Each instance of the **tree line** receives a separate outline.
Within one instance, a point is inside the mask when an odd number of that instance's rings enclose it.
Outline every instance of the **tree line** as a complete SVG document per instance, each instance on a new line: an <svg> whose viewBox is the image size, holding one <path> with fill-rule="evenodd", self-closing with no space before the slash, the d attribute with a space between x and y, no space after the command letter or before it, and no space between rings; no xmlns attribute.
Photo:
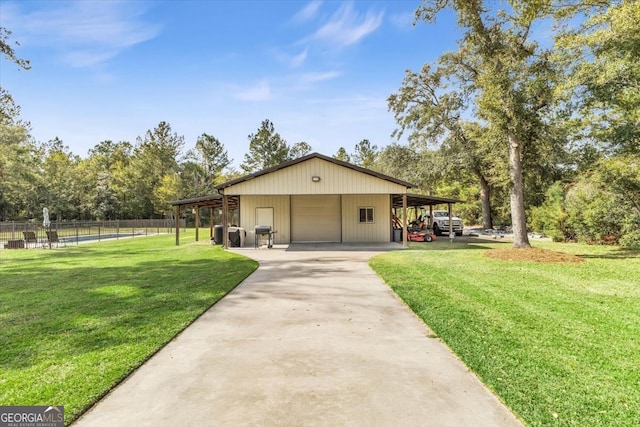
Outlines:
<svg viewBox="0 0 640 427"><path fill-rule="evenodd" d="M640 60L640 31L640 2L588 0L579 2L560 0L494 2L445 0L425 0L416 10L416 23L432 23L445 8L453 11L462 35L456 51L448 52L416 71L408 70L398 91L388 97L388 107L397 120L396 141L381 148L364 138L349 152L342 146L334 157L417 184L413 191L464 200L455 207L467 224L480 224L487 229L499 224L513 226L516 246L528 247L528 231L541 231L557 240L621 243L627 247L640 248ZM77 157L59 139L37 144L29 135L29 124L19 120L19 108L4 89L0 94L0 220L37 218L43 205L63 219L159 217L168 213L168 201L212 194L217 183L308 154L313 148L304 141L289 146L267 118L249 138L249 148L238 171L233 168L223 144L211 134L203 133L191 149L184 152L185 141L164 121L137 139L135 143L103 141L90 150L88 158ZM8 42L9 31L0 30L0 45L5 57L26 69L30 63L16 57ZM553 36L542 43L535 36L541 27ZM399 143L403 135L409 142Z"/></svg>
<svg viewBox="0 0 640 427"><path fill-rule="evenodd" d="M307 155L313 149L307 142L290 145L276 131L273 123L267 119L262 122L256 132L249 135L249 152L245 154L239 169L235 169L223 143L211 134L204 133L197 138L192 148L185 151L185 138L174 131L169 123L162 121L153 129L148 130L132 144L127 141L114 142L110 140L101 141L89 150L86 159L76 155L58 137L41 144L29 136L29 125L6 114L0 124L0 221L42 219L42 207L47 207L53 220L97 220L151 218L161 218L172 214L171 201L214 194L216 185L231 179ZM353 155L354 160L364 166L370 166L371 152L360 154L357 150ZM365 140L355 147L369 147L369 141Z"/></svg>

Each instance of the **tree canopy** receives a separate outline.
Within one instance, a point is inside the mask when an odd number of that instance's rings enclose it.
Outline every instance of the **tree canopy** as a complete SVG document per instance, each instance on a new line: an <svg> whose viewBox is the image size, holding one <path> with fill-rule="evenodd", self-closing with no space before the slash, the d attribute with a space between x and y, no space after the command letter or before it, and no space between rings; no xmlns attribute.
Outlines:
<svg viewBox="0 0 640 427"><path fill-rule="evenodd" d="M249 135L249 152L245 154L244 161L240 166L245 172L250 173L273 166L288 160L290 150L285 140L275 130L273 123L266 118L261 124L257 132Z"/></svg>

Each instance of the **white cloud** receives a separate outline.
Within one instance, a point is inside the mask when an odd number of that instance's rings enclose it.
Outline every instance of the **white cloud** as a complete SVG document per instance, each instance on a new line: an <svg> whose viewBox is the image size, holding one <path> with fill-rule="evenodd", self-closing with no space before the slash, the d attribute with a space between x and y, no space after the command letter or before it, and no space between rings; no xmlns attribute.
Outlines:
<svg viewBox="0 0 640 427"><path fill-rule="evenodd" d="M307 57L308 52L308 48L307 46L302 52L297 55L293 56L290 61L291 66L295 67L299 67L300 66L304 63Z"/></svg>
<svg viewBox="0 0 640 427"><path fill-rule="evenodd" d="M322 40L331 43L339 47L345 47L356 43L373 32L381 25L384 14L384 12L376 13L370 10L363 14L358 12L353 9L352 3L347 3L342 5L331 17L328 22L321 27L312 35L311 39Z"/></svg>
<svg viewBox="0 0 640 427"><path fill-rule="evenodd" d="M305 22L313 19L316 15L323 1L315 0L309 3L302 9L294 15L293 20L294 22L299 23Z"/></svg>
<svg viewBox="0 0 640 427"><path fill-rule="evenodd" d="M77 68L94 66L106 62L117 55L119 51L112 49L106 49L101 51L95 50L72 50L62 54L63 61L74 67L79 67Z"/></svg>
<svg viewBox="0 0 640 427"><path fill-rule="evenodd" d="M401 30L409 30L413 28L413 23L416 15L412 12L406 12L404 13L399 13L393 14L389 16L389 20L393 26Z"/></svg>
<svg viewBox="0 0 640 427"><path fill-rule="evenodd" d="M262 80L252 86L245 87L236 91L234 95L235 98L245 101L265 101L270 99L272 94L271 87L268 81Z"/></svg>
<svg viewBox="0 0 640 427"><path fill-rule="evenodd" d="M330 71L328 72L310 72L302 74L300 78L303 83L314 83L322 81L330 80L336 78L342 74L338 71Z"/></svg>
<svg viewBox="0 0 640 427"><path fill-rule="evenodd" d="M19 32L25 44L49 47L60 53L63 59L73 66L78 67L93 66L107 61L126 49L154 38L160 33L160 26L146 22L141 18L145 11L140 2L116 1L102 1L96 2L75 1L71 2L44 3L44 8L25 13L17 6L9 8L8 24Z"/></svg>

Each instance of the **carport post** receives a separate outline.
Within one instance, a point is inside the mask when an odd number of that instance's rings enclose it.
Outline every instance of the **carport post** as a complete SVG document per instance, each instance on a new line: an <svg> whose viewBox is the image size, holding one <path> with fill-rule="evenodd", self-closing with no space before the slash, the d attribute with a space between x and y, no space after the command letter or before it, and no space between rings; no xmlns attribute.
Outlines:
<svg viewBox="0 0 640 427"><path fill-rule="evenodd" d="M407 248L407 197L406 193L403 193L402 197L403 209L403 226L402 235L403 247Z"/></svg>
<svg viewBox="0 0 640 427"><path fill-rule="evenodd" d="M200 210L198 205L196 205L195 208L195 241L198 242L199 240L199 210Z"/></svg>
<svg viewBox="0 0 640 427"><path fill-rule="evenodd" d="M433 209L433 205L429 205L429 228L432 229L433 229L433 213L434 213Z"/></svg>
<svg viewBox="0 0 640 427"><path fill-rule="evenodd" d="M222 214L223 228L223 247L228 250L228 196L224 194L223 195L223 210Z"/></svg>
<svg viewBox="0 0 640 427"><path fill-rule="evenodd" d="M214 209L213 207L209 207L210 225L210 238L213 238L214 222Z"/></svg>
<svg viewBox="0 0 640 427"><path fill-rule="evenodd" d="M180 206L176 205L174 209L174 214L176 225L175 223L176 242L176 246L180 245L179 244L179 231L180 223L179 225L180 211Z"/></svg>
<svg viewBox="0 0 640 427"><path fill-rule="evenodd" d="M449 223L449 234L450 236L453 232L452 219L452 204L450 203L448 203L448 207Z"/></svg>

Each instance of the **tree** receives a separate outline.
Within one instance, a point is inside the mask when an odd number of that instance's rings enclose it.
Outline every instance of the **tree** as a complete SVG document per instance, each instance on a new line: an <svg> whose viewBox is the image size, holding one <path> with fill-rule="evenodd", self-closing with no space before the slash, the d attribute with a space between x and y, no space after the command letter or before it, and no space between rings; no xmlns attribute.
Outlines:
<svg viewBox="0 0 640 427"><path fill-rule="evenodd" d="M80 159L72 153L60 138L56 137L41 146L44 156L42 167L42 183L40 199L51 212L52 219L62 220L79 219L81 211L81 198L82 192L80 184L81 180L77 169Z"/></svg>
<svg viewBox="0 0 640 427"><path fill-rule="evenodd" d="M559 80L558 72L551 60L551 49L544 49L530 39L533 27L549 16L549 1L534 2L508 1L509 6L497 11L493 10L482 1L444 0L426 0L416 11L416 17L432 23L442 9L451 8L456 15L459 27L463 32L458 51L443 55L440 59L441 64L451 70L456 70L460 81L466 82L465 88L473 97L478 116L502 136L508 154L511 218L514 235L514 247L529 247L526 222L523 156L528 144L534 144L538 136L537 129L544 121L544 115L553 105L553 84Z"/></svg>
<svg viewBox="0 0 640 427"><path fill-rule="evenodd" d="M193 149L188 151L183 162L180 165L180 175L182 182L182 195L185 197L194 197L206 194L210 194L215 191L215 185L221 180L223 171L231 162L228 156L228 153L224 146L218 139L211 135L203 133L197 140Z"/></svg>
<svg viewBox="0 0 640 427"><path fill-rule="evenodd" d="M20 114L20 107L16 105L10 93L4 89L5 88L0 87L0 122L8 124L15 124Z"/></svg>
<svg viewBox="0 0 640 427"><path fill-rule="evenodd" d="M160 199L155 196L160 193L156 191L162 184L164 177L169 174L178 173L178 158L184 145L184 138L173 131L167 122L161 121L153 131L148 130L144 138L138 137L131 166L135 177L136 187L133 192L137 212L143 216L150 217L165 211L167 205L170 200Z"/></svg>
<svg viewBox="0 0 640 427"><path fill-rule="evenodd" d="M467 94L463 91L465 82L456 79L458 67L444 66L434 67L427 63L419 73L408 70L398 93L388 97L388 104L400 127L391 135L399 138L405 131L410 130L409 140L413 145L424 149L429 144L441 145L443 165L451 172L466 169L473 173L477 178L480 189L480 195L482 206L482 222L484 228L492 228L493 224L491 214L491 173L494 168L496 147L493 140L487 137L487 129L476 123L466 123L460 118L467 108Z"/></svg>
<svg viewBox="0 0 640 427"><path fill-rule="evenodd" d="M250 142L249 147L249 152L245 154L244 161L240 166L246 173L250 173L273 166L274 166L289 160L289 148L285 140L275 131L273 123L267 119L265 119L256 133L248 136Z"/></svg>
<svg viewBox="0 0 640 427"><path fill-rule="evenodd" d="M9 44L9 38L12 33L4 27L0 26L0 51L5 59L16 64L21 68L28 71L31 67L28 60L21 59L16 56L14 48ZM20 109L14 102L12 96L0 86L0 122L11 121L19 115ZM20 44L16 41L14 45L18 46Z"/></svg>
<svg viewBox="0 0 640 427"><path fill-rule="evenodd" d="M16 56L14 48L9 44L9 38L12 32L4 27L0 27L0 51L6 59L16 64L23 69L28 70L31 68L30 63L28 60L21 59ZM16 46L20 46L18 42L14 42Z"/></svg>
<svg viewBox="0 0 640 427"><path fill-rule="evenodd" d="M377 157L375 165L375 169L381 173L401 179L415 184L422 183L424 174L420 173L425 169L421 166L421 154L407 146L393 143L384 148Z"/></svg>
<svg viewBox="0 0 640 427"><path fill-rule="evenodd" d="M232 160L228 158L228 153L223 144L218 139L211 135L204 133L196 140L195 149L196 157L204 168L206 174L214 180L221 174L223 169L230 165Z"/></svg>
<svg viewBox="0 0 640 427"><path fill-rule="evenodd" d="M26 126L18 123L11 123L0 120L0 221L23 219L33 218L38 209L37 190L40 185L40 156Z"/></svg>
<svg viewBox="0 0 640 427"><path fill-rule="evenodd" d="M338 160L340 160L346 162L350 162L351 160L349 155L344 147L340 147L337 152L333 157Z"/></svg>
<svg viewBox="0 0 640 427"><path fill-rule="evenodd" d="M117 143L106 139L90 149L88 158L81 162L80 168L84 168L83 176L87 182L85 187L87 210L92 217L99 219L113 219L129 217L125 212L129 209L127 202L132 184L123 180L124 175L123 169L128 167L131 161L133 147L130 143L121 141Z"/></svg>
<svg viewBox="0 0 640 427"><path fill-rule="evenodd" d="M179 199L182 197L183 186L177 173L173 172L169 172L163 176L159 186L154 189L154 198L159 201L165 201L160 205L160 208L165 215L170 216L173 211L170 206L166 202Z"/></svg>
<svg viewBox="0 0 640 427"><path fill-rule="evenodd" d="M568 225L567 220L568 215L565 208L565 190L560 182L557 182L547 189L545 201L540 206L536 206L531 209L530 217L532 226L534 230L545 234L553 239L553 241L564 241L572 238L573 233Z"/></svg>
<svg viewBox="0 0 640 427"><path fill-rule="evenodd" d="M377 145L372 145L368 139L362 139L355 147L355 151L352 156L354 163L359 166L370 169L374 166L378 153L378 149Z"/></svg>
<svg viewBox="0 0 640 427"><path fill-rule="evenodd" d="M33 217L37 203L36 196L39 178L37 174L40 159L37 150L29 134L29 124L19 121L20 108L14 101L10 93L0 86L0 220L7 220ZM11 32L4 27L0 27L0 51L5 59L15 63L24 69L30 69L28 61L17 58L13 49L8 42Z"/></svg>
<svg viewBox="0 0 640 427"><path fill-rule="evenodd" d="M305 156L312 151L312 147L307 143L303 141L295 144L290 148L289 155L289 159L292 160Z"/></svg>
<svg viewBox="0 0 640 427"><path fill-rule="evenodd" d="M185 160L179 164L179 168L178 177L180 178L181 184L180 198L190 198L210 194L215 192L215 184L216 176L212 176L207 174L204 167L200 164L192 160L187 156Z"/></svg>
<svg viewBox="0 0 640 427"><path fill-rule="evenodd" d="M640 20L640 2L633 1L600 2L586 1L569 10L570 14L581 15L587 14L588 18L576 29L572 28L564 32L558 40L558 56L572 72L564 87L569 98L578 104L579 114L574 118L577 123L578 137L588 141L596 141L603 150L624 153L640 153L640 60L640 32L637 27Z"/></svg>

